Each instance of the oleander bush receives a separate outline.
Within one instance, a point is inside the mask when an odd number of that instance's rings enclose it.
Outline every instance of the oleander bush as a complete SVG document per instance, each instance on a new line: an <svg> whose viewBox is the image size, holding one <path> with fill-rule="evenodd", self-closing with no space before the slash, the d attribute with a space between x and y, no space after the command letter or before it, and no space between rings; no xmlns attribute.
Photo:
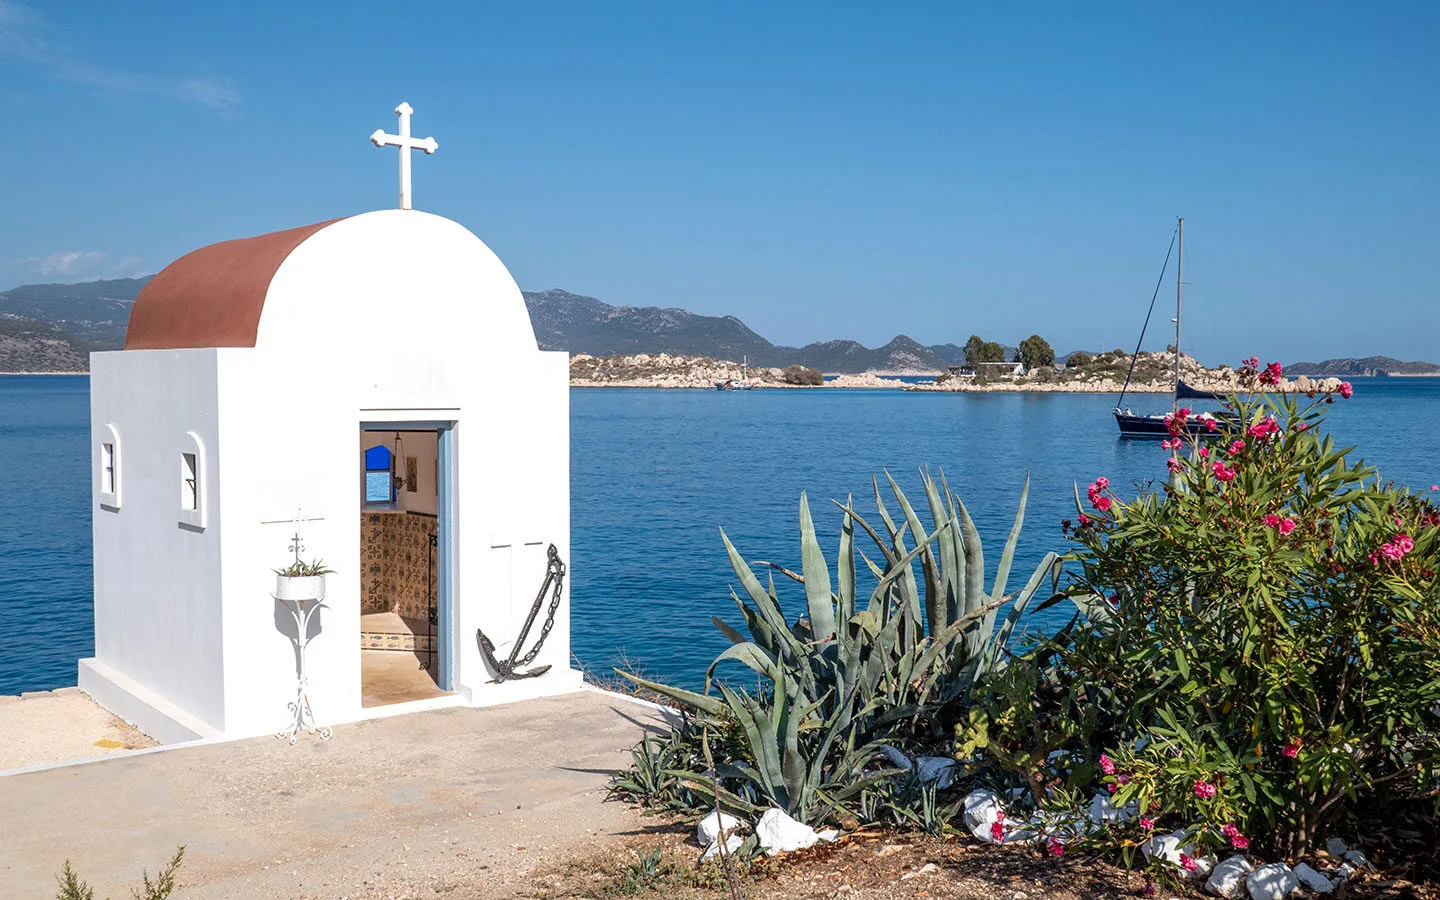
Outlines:
<svg viewBox="0 0 1440 900"><path fill-rule="evenodd" d="M1071 595L1093 614L1036 649L1030 673L1063 695L1049 702L1062 734L1025 738L1010 754L1029 753L1032 775L1074 788L1090 779L1140 816L1120 840L1131 850L1152 828L1189 828L1196 854L1250 848L1288 856L1313 848L1345 813L1398 796L1440 796L1440 512L1433 498L1387 482L1323 432L1323 415L1334 395L1233 397L1210 435L1187 436L1185 409L1171 426L1169 483L1126 500L1097 477L1075 525ZM1087 770L1059 775L1031 757L1065 744L1077 749ZM1279 367L1259 371L1252 360L1242 376L1274 383ZM1006 722L979 717L992 730Z"/></svg>

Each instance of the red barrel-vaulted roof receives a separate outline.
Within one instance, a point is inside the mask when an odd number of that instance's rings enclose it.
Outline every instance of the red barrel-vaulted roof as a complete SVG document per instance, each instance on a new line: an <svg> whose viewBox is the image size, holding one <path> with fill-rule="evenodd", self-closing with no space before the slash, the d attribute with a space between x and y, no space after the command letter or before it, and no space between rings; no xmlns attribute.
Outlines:
<svg viewBox="0 0 1440 900"><path fill-rule="evenodd" d="M273 276L292 251L315 233L341 219L334 219L310 225L206 246L181 257L156 275L139 294L132 308L124 346L126 350L169 349L255 346L260 318Z"/></svg>

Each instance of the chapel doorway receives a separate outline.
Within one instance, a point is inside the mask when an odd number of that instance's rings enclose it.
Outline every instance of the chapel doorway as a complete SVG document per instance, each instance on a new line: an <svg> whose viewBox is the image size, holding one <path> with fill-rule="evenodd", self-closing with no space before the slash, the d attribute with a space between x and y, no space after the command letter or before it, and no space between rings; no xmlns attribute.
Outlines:
<svg viewBox="0 0 1440 900"><path fill-rule="evenodd" d="M426 699L447 694L450 688L448 543L450 514L449 429L444 426L428 428L399 424L389 427L362 425L358 477L361 552L360 609L361 700L366 708Z"/></svg>

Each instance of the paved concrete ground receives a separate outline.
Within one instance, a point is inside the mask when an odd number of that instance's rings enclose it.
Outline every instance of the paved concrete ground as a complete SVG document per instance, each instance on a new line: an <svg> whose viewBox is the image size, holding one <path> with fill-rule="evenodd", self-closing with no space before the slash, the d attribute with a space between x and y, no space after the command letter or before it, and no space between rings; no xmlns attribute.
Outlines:
<svg viewBox="0 0 1440 900"><path fill-rule="evenodd" d="M585 692L485 709L452 708L340 726L329 743L304 734L296 747L269 737L150 753L0 778L0 892L7 896L54 896L54 875L68 859L100 896L126 896L144 867L153 872L183 843L187 848L178 894L187 898L291 898L481 896L522 879L541 858L575 851L639 826L639 816L621 804L604 800L608 773L624 766L643 729L661 725L658 713L610 694Z"/></svg>
<svg viewBox="0 0 1440 900"><path fill-rule="evenodd" d="M77 688L71 687L49 692L34 692L16 696L0 697L0 771L111 755L125 750L153 746L154 742L95 703Z"/></svg>

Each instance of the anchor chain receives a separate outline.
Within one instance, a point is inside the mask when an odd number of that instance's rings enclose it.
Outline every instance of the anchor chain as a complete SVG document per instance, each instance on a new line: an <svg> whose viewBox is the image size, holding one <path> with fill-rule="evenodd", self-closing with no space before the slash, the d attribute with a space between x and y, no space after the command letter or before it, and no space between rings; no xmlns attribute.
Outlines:
<svg viewBox="0 0 1440 900"><path fill-rule="evenodd" d="M533 670L516 671L533 663L554 627L556 614L560 605L564 579L567 571L554 544L548 546L546 574L525 622L507 660L501 662L495 655L495 646L484 634L482 630L477 629L477 641L487 662L496 675L490 683L500 683L507 680L538 677L552 668L548 665ZM551 596L546 616L536 643L521 657L520 653L545 601L547 590Z"/></svg>

